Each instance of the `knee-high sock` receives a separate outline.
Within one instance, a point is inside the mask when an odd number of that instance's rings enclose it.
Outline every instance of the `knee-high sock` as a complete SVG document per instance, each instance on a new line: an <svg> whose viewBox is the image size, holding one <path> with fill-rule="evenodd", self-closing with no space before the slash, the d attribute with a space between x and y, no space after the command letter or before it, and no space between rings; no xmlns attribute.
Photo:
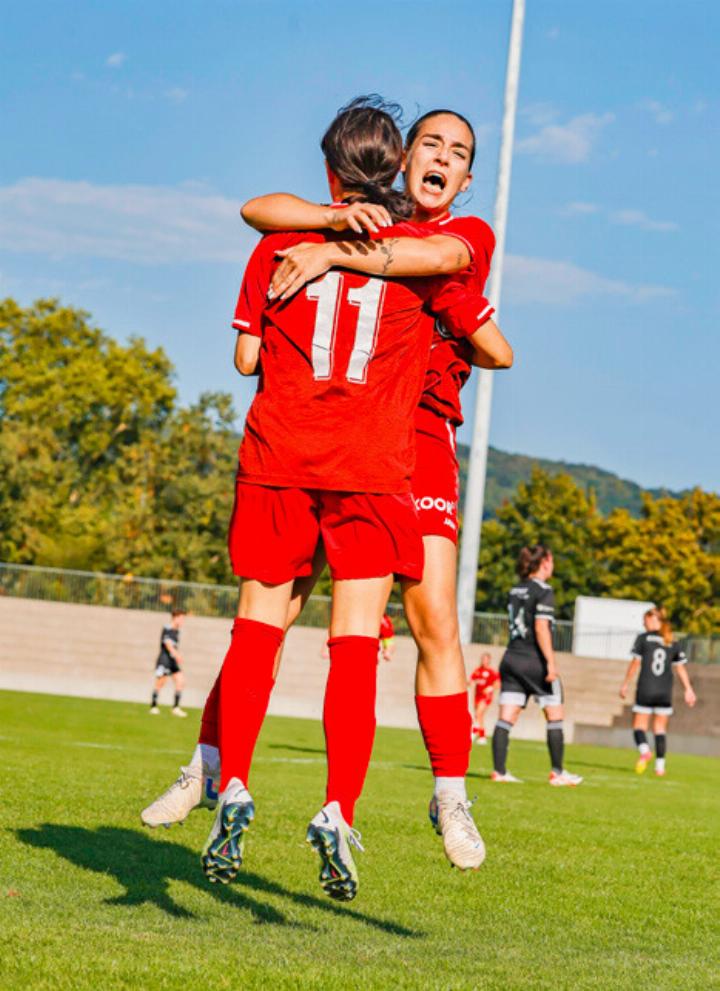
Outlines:
<svg viewBox="0 0 720 991"><path fill-rule="evenodd" d="M470 758L472 721L468 707L466 692L443 696L416 696L416 707L420 726L434 776L464 778L467 772Z"/></svg>
<svg viewBox="0 0 720 991"><path fill-rule="evenodd" d="M200 732L198 738L198 744L205 744L219 748L219 705L221 676L219 673L207 697L201 719Z"/></svg>
<svg viewBox="0 0 720 991"><path fill-rule="evenodd" d="M634 741L640 753L643 754L650 752L650 748L647 742L647 736L645 731L641 729L635 729L633 732Z"/></svg>
<svg viewBox="0 0 720 991"><path fill-rule="evenodd" d="M231 777L239 778L247 786L253 752L267 709L274 681L273 672L275 657L284 635L280 628L249 619L236 619L233 628L231 644L224 661L220 677L220 736L221 772L220 791L224 790Z"/></svg>
<svg viewBox="0 0 720 991"><path fill-rule="evenodd" d="M498 720L495 727L492 740L493 762L494 770L498 773L504 775L507 771L507 756L509 745L509 736L512 728L512 724L504 720Z"/></svg>
<svg viewBox="0 0 720 991"><path fill-rule="evenodd" d="M377 637L357 636L342 636L329 639L330 666L324 701L323 720L327 750L328 772L326 802L338 801L344 818L350 825L353 821L355 804L361 794L370 760L374 740L376 723L375 711L377 672Z"/></svg>
<svg viewBox="0 0 720 991"><path fill-rule="evenodd" d="M550 757L552 770L559 772L563 770L564 745L564 729L562 721L550 721L547 723L546 736L548 749Z"/></svg>
<svg viewBox="0 0 720 991"><path fill-rule="evenodd" d="M654 733L656 756L659 760L665 758L666 753L667 739L665 733Z"/></svg>

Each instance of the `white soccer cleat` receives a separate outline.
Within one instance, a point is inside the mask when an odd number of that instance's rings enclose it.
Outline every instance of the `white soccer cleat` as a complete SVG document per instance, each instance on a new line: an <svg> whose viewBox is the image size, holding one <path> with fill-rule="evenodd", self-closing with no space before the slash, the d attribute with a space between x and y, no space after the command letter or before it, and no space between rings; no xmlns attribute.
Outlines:
<svg viewBox="0 0 720 991"><path fill-rule="evenodd" d="M487 744L487 739L488 738L477 735L475 739L475 744L481 746L486 746Z"/></svg>
<svg viewBox="0 0 720 991"><path fill-rule="evenodd" d="M237 778L231 778L227 786L219 798L215 819L201 856L201 862L204 873L210 882L226 884L233 880L238 874L243 861L245 834L254 818L255 812L253 800L242 781Z"/></svg>
<svg viewBox="0 0 720 991"><path fill-rule="evenodd" d="M180 706L175 706L171 711L174 716L182 718L187 718L187 712L183 710Z"/></svg>
<svg viewBox="0 0 720 991"><path fill-rule="evenodd" d="M158 798L141 812L141 819L144 825L154 828L162 825L168 828L175 823L182 823L193 809L203 807L210 809L216 808L218 797L217 791L219 771L212 772L206 768L200 769L196 767L183 767L177 780Z"/></svg>
<svg viewBox="0 0 720 991"><path fill-rule="evenodd" d="M157 706L152 706L149 711L149 714L154 715L156 715L160 714L160 708Z"/></svg>
<svg viewBox="0 0 720 991"><path fill-rule="evenodd" d="M359 879L351 848L364 852L359 832L351 827L344 819L337 800L327 804L311 821L308 827L306 840L318 853L321 863L319 879L322 888L329 897L341 901L350 901L356 896L359 885Z"/></svg>
<svg viewBox="0 0 720 991"><path fill-rule="evenodd" d="M502 774L493 770L490 780L494 782L503 783L523 783L522 780L516 777L509 772Z"/></svg>
<svg viewBox="0 0 720 991"><path fill-rule="evenodd" d="M462 870L478 870L486 856L485 844L470 813L471 803L451 791L439 793L434 799L437 816L437 831L442 837L445 854L452 865Z"/></svg>
<svg viewBox="0 0 720 991"><path fill-rule="evenodd" d="M549 778L549 785L563 787L575 787L579 785L583 782L583 777L564 770L560 772L551 771Z"/></svg>

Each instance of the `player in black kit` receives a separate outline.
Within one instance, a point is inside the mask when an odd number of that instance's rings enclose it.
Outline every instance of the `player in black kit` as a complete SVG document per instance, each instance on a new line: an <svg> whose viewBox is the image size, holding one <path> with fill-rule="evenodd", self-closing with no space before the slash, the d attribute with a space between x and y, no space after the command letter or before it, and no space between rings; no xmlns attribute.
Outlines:
<svg viewBox="0 0 720 991"><path fill-rule="evenodd" d="M175 689L174 702L172 714L179 717L184 717L188 714L180 707L181 695L184 685L184 676L181 668L183 660L178 649L180 630L186 614L183 610L173 610L171 616L171 622L163 627L160 644L160 652L156 663L155 678L150 711L154 715L159 714L158 695L168 676L172 677Z"/></svg>
<svg viewBox="0 0 720 991"><path fill-rule="evenodd" d="M653 607L644 614L645 633L638 634L632 649L632 657L620 693L621 698L627 698L629 685L639 667L640 672L637 684L635 704L633 708L633 735L640 754L634 770L639 774L644 773L652 756L647 740L647 732L652 714L656 753L655 772L657 776L665 776L666 735L668 720L673 711L672 703L673 673L676 669L685 691L685 703L692 708L697 700L686 669L687 658L677 643L673 642L672 630L664 610Z"/></svg>
<svg viewBox="0 0 720 991"><path fill-rule="evenodd" d="M547 720L547 743L551 761L550 785L559 786L578 786L583 778L564 770L563 694L552 644L552 628L554 621L554 594L547 581L552 575L554 564L552 552L541 544L521 549L517 566L520 581L511 589L509 597L509 643L500 665L501 687L499 699L499 717L493 735L493 781L519 783L519 779L508 773L506 765L510 731L531 696L535 697Z"/></svg>

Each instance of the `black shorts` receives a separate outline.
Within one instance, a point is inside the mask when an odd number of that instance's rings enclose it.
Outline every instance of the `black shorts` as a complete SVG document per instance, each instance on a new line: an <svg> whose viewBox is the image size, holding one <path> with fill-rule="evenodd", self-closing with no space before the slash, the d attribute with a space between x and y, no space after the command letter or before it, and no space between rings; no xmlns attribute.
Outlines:
<svg viewBox="0 0 720 991"><path fill-rule="evenodd" d="M637 693L635 701L632 711L636 713L671 716L673 712L672 699L666 696L648 695Z"/></svg>
<svg viewBox="0 0 720 991"><path fill-rule="evenodd" d="M180 668L175 659L167 654L160 654L156 663L155 676L159 678L174 674L179 672Z"/></svg>
<svg viewBox="0 0 720 991"><path fill-rule="evenodd" d="M499 669L501 678L500 705L518 705L525 709L530 697L534 697L541 708L563 704L564 699L562 685L559 678L552 682L546 681L547 665L543 658L534 653L514 653L507 649L502 659Z"/></svg>

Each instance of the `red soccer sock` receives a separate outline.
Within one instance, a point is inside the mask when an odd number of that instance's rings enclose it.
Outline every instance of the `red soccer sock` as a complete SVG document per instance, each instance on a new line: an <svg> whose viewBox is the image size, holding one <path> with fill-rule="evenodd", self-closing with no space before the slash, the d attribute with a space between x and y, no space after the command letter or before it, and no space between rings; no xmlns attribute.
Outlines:
<svg viewBox="0 0 720 991"><path fill-rule="evenodd" d="M214 746L219 749L220 744L219 733L219 705L221 676L219 673L206 700L202 715L198 743Z"/></svg>
<svg viewBox="0 0 720 991"><path fill-rule="evenodd" d="M378 647L377 637L359 636L343 636L329 639L330 666L325 695L323 717L327 751L328 773L326 802L338 801L344 818L352 826L355 804L362 791L373 747L376 723L375 711Z"/></svg>
<svg viewBox="0 0 720 991"><path fill-rule="evenodd" d="M416 706L421 730L429 757L434 777L465 777L469 766L472 721L468 707L466 692L444 696L416 696Z"/></svg>
<svg viewBox="0 0 720 991"><path fill-rule="evenodd" d="M275 658L284 634L281 628L249 619L235 619L231 642L220 676L220 697L219 701L221 772L220 791L224 790L230 778L237 777L247 786L253 752L267 709L274 681L273 674Z"/></svg>

